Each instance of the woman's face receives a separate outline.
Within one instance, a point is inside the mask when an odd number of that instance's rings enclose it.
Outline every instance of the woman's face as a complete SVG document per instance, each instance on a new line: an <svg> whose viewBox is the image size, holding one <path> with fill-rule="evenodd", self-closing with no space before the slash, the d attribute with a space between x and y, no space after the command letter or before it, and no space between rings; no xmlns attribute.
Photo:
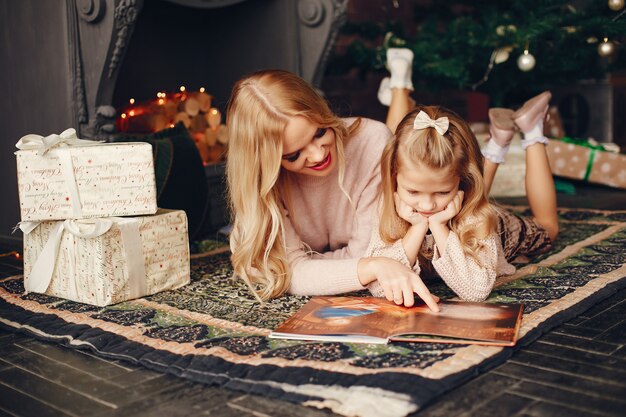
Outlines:
<svg viewBox="0 0 626 417"><path fill-rule="evenodd" d="M423 216L428 217L436 213L445 209L448 204L454 197L459 189L460 178L447 169L432 169L423 165L418 165L410 163L404 163L400 165L397 176L397 191L400 198L417 212Z"/></svg>
<svg viewBox="0 0 626 417"><path fill-rule="evenodd" d="M329 175L333 170L336 164L335 132L329 128L321 128L302 116L295 116L290 118L285 129L283 140L283 152L281 166L285 169L294 173L322 177Z"/></svg>

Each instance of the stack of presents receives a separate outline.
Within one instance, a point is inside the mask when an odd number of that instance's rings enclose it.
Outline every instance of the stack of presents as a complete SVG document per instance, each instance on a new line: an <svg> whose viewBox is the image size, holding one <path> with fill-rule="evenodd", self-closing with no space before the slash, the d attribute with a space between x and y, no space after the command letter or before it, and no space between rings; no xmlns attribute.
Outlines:
<svg viewBox="0 0 626 417"><path fill-rule="evenodd" d="M40 293L98 306L108 305L183 286L190 282L189 248L187 218L184 211L158 209L152 148L148 143L120 143L108 144L78 139L74 129L69 129L59 135L42 136L26 135L15 145L20 149L16 152L21 220L19 227L24 232L24 284L26 291Z"/></svg>
<svg viewBox="0 0 626 417"><path fill-rule="evenodd" d="M600 143L591 138L584 139L572 138L566 136L556 107L550 107L550 116L544 126L544 133L551 141L546 148L552 172L556 176L569 179L586 181L607 186L626 189L626 154L619 153L619 147L611 143ZM521 147L520 139L514 139L507 154L505 163L498 168L491 191L491 196L498 197L504 197L525 196L525 154ZM487 137L489 133L477 133L480 142Z"/></svg>

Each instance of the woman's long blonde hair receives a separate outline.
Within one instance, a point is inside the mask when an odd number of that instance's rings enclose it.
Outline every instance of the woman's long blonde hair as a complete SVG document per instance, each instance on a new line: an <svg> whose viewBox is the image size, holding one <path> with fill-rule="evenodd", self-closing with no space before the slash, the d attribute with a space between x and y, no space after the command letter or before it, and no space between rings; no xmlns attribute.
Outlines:
<svg viewBox="0 0 626 417"><path fill-rule="evenodd" d="M477 253L481 246L479 240L486 236L480 236L476 224L485 225L490 234L496 229L496 213L487 200L482 170L484 161L476 138L466 122L454 112L443 107L418 105L415 109L408 113L399 124L394 136L383 152L381 167L383 193L380 226L380 234L383 240L389 243L401 238L406 234L410 224L398 216L396 212L393 195L397 188L397 176L399 168L402 164L420 164L432 169L451 169L451 173L460 177L459 189L464 191L464 198L461 210L450 222L450 228L458 235L465 253L477 260ZM422 110L433 120L446 116L449 121L448 129L442 136L433 128L414 130L413 125L416 115ZM469 222L463 221L471 216L478 222Z"/></svg>
<svg viewBox="0 0 626 417"><path fill-rule="evenodd" d="M226 168L229 199L233 229L230 236L232 254L231 259L235 275L241 277L259 299L265 300L282 295L290 287L291 271L286 255L283 221L283 205L289 206L289 193L290 173L281 170L284 131L289 119L301 115L320 128L330 128L335 132L340 187L343 181L345 168L344 143L358 127L359 120L348 127L331 112L325 100L305 81L290 72L279 70L265 70L253 74L238 81L233 88L227 111L229 146Z"/></svg>

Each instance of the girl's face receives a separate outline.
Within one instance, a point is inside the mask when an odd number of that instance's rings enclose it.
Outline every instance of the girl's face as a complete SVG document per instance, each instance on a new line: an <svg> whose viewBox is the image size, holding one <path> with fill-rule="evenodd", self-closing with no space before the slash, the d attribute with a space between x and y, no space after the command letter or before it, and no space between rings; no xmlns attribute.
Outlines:
<svg viewBox="0 0 626 417"><path fill-rule="evenodd" d="M422 164L414 164L409 162L400 164L397 176L397 192L402 200L423 216L428 217L436 213L445 209L448 204L454 197L459 189L460 178L448 169L434 169L427 167Z"/></svg>
<svg viewBox="0 0 626 417"><path fill-rule="evenodd" d="M333 170L336 164L335 132L329 128L320 128L304 117L300 116L293 116L289 121L285 129L283 140L283 152L281 166L285 169L295 173L321 177L329 175Z"/></svg>

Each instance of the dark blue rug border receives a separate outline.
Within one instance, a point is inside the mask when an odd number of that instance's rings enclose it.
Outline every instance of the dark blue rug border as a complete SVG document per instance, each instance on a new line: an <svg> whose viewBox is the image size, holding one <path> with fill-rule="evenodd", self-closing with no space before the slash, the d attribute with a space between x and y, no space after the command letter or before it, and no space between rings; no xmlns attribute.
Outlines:
<svg viewBox="0 0 626 417"><path fill-rule="evenodd" d="M597 303L615 293L626 286L626 279L622 277L565 310L554 315L521 338L515 347L504 349L471 369L459 372L438 381L404 373L387 373L363 375L353 375L302 367L293 368L270 365L250 365L233 363L214 356L180 355L154 349L110 332L88 326L69 323L53 314L34 313L0 299L0 314L4 319L18 323L22 327L17 328L0 323L3 328L24 333L36 338L58 343L72 348L90 350L103 358L127 360L155 371L172 374L193 381L298 403L321 398L288 392L263 384L264 380L293 385L314 384L325 386L335 385L347 387L357 385L388 390L409 395L417 406L421 408L442 394L503 363L517 351L528 345L553 328L577 316ZM69 337L91 345L71 345ZM24 326L30 326L50 336L42 336Z"/></svg>

